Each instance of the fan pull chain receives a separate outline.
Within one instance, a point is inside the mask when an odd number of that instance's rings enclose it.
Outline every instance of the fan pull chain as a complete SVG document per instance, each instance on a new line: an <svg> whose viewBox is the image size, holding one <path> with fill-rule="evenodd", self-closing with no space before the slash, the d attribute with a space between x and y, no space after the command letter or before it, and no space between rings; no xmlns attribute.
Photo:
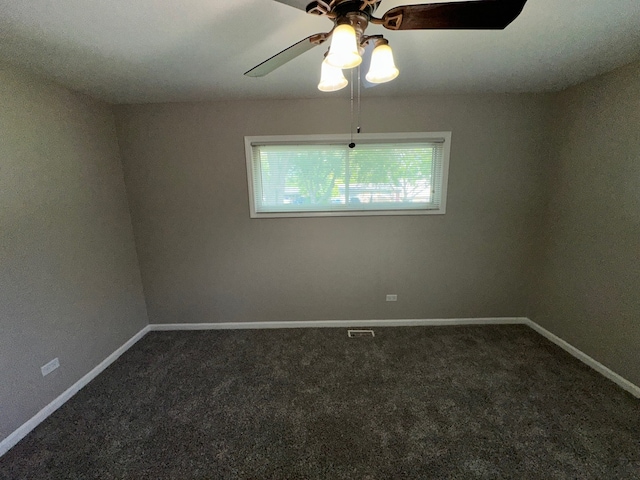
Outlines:
<svg viewBox="0 0 640 480"><path fill-rule="evenodd" d="M360 127L361 119L361 69L360 65L356 68L358 68L358 75L357 100L357 133L359 134L361 131L361 125Z"/></svg>
<svg viewBox="0 0 640 480"><path fill-rule="evenodd" d="M350 117L351 121L350 126L350 136L351 140L349 144L349 148L354 148L355 144L353 140L354 128L354 90L353 81L354 77L353 72L353 68L350 71L351 82L350 80Z"/></svg>

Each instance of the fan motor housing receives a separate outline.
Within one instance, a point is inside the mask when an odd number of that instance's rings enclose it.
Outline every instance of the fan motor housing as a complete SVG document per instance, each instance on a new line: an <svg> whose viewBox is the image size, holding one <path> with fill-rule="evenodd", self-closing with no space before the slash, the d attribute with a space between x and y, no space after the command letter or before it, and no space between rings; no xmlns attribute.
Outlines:
<svg viewBox="0 0 640 480"><path fill-rule="evenodd" d="M322 0L318 0L308 4L305 12L316 15L323 15L330 16L335 18L344 16L350 13L358 12L364 14L370 18L382 0L340 0L327 2Z"/></svg>

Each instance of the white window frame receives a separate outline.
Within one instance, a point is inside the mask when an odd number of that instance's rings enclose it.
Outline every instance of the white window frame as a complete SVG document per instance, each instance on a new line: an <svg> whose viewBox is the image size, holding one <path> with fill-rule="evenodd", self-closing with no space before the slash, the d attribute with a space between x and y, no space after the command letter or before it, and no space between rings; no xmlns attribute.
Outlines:
<svg viewBox="0 0 640 480"><path fill-rule="evenodd" d="M451 136L451 132L403 132L397 133L357 134L353 140L356 144L361 143L382 143L393 141L400 143L410 141L443 142L443 148L441 198L439 209L400 209L396 210L310 211L260 212L256 210L253 180L254 174L253 145L286 145L350 143L352 137L348 134L292 135L258 136L244 136L250 211L251 218L315 217L338 216L438 215L446 214L446 206Z"/></svg>

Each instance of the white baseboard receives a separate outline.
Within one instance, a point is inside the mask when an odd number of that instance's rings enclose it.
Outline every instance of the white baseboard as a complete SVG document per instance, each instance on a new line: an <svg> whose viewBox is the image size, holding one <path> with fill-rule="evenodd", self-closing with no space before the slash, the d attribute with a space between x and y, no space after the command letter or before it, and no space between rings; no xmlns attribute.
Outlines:
<svg viewBox="0 0 640 480"><path fill-rule="evenodd" d="M15 445L38 425L110 365L139 340L150 331L200 330L249 329L313 328L389 327L408 326L496 325L507 325L522 324L528 326L627 391L640 399L640 387L632 383L586 354L529 319L522 317L502 317L498 318L427 319L349 320L261 322L215 323L166 324L152 324L145 327L83 377L6 438L0 442L0 457Z"/></svg>
<svg viewBox="0 0 640 480"><path fill-rule="evenodd" d="M150 327L146 326L89 372L31 418L6 438L0 442L0 457L13 447L29 433L91 381L95 378L147 333L149 332Z"/></svg>
<svg viewBox="0 0 640 480"><path fill-rule="evenodd" d="M523 324L528 326L624 389L640 399L640 387L629 381L594 359L526 317L498 317L494 318L429 319L397 319L375 320L342 320L271 322L204 323L164 324L152 324L148 327L153 331L194 330L256 329L307 328L342 328L365 327L431 326L462 325L480 325Z"/></svg>
<svg viewBox="0 0 640 480"><path fill-rule="evenodd" d="M616 384L636 397L640 399L640 387L634 384L613 371L588 355L559 337L542 327L538 324L527 318L525 324L560 347Z"/></svg>
<svg viewBox="0 0 640 480"><path fill-rule="evenodd" d="M396 319L374 320L334 320L300 321L256 322L210 323L151 324L149 326L152 331L198 330L256 329L310 328L341 328L364 327L388 327L411 326L436 326L459 325L484 325L507 324L527 324L528 319L520 317L502 317L498 318L473 318L451 319Z"/></svg>

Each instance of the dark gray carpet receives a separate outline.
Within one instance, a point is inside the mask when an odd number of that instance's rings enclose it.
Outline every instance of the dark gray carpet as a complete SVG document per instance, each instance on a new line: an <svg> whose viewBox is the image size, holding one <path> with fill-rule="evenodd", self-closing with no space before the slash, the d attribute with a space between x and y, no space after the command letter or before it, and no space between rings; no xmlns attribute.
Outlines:
<svg viewBox="0 0 640 480"><path fill-rule="evenodd" d="M152 332L0 459L0 479L186 479L190 478L351 479L597 479L640 478L640 402L525 326L482 326L478 327L376 328L376 338L347 339L346 329L178 332Z"/></svg>

